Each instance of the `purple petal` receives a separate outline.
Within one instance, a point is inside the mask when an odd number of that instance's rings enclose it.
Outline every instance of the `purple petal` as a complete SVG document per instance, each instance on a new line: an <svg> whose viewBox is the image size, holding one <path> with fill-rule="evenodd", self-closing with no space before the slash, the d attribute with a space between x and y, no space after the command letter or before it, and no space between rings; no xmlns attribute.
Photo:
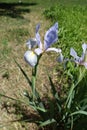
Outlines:
<svg viewBox="0 0 87 130"><path fill-rule="evenodd" d="M77 55L77 53L72 47L70 50L70 55L73 56L77 61L79 58Z"/></svg>
<svg viewBox="0 0 87 130"><path fill-rule="evenodd" d="M31 49L37 45L37 40L34 38L29 39L26 43L26 45L27 45L29 49Z"/></svg>
<svg viewBox="0 0 87 130"><path fill-rule="evenodd" d="M37 31L36 36L37 43L39 48L42 48L42 43L41 42L39 33Z"/></svg>
<svg viewBox="0 0 87 130"><path fill-rule="evenodd" d="M40 35L38 31L39 31L40 26L39 23L36 27L36 36L35 36L37 41L38 47L41 48L42 48L42 44L40 39Z"/></svg>
<svg viewBox="0 0 87 130"><path fill-rule="evenodd" d="M43 51L39 48L37 48L33 51L38 55L40 55L42 52Z"/></svg>
<svg viewBox="0 0 87 130"><path fill-rule="evenodd" d="M46 33L44 39L44 48L45 50L49 48L51 45L52 44L58 40L58 33L57 35L58 31L58 23L55 23Z"/></svg>
<svg viewBox="0 0 87 130"><path fill-rule="evenodd" d="M37 55L32 51L26 51L24 55L24 58L27 63L31 66L34 67L37 63Z"/></svg>
<svg viewBox="0 0 87 130"><path fill-rule="evenodd" d="M37 24L36 27L36 34L38 32L40 28L40 24Z"/></svg>
<svg viewBox="0 0 87 130"><path fill-rule="evenodd" d="M58 53L61 53L61 49L54 48L52 47L53 48L49 48L45 51L54 51Z"/></svg>
<svg viewBox="0 0 87 130"><path fill-rule="evenodd" d="M85 53L87 48L87 44L85 43L83 44L82 45L83 53Z"/></svg>

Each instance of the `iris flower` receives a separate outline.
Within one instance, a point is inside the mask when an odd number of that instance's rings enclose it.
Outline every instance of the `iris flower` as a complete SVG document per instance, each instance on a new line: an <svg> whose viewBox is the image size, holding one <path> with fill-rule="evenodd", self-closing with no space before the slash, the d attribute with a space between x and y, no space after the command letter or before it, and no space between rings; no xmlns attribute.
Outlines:
<svg viewBox="0 0 87 130"><path fill-rule="evenodd" d="M85 44L82 44L82 47L83 51L81 57L78 56L76 51L72 48L71 47L70 54L70 55L74 57L74 61L76 64L85 66L86 70L87 68L87 44L83 43Z"/></svg>
<svg viewBox="0 0 87 130"><path fill-rule="evenodd" d="M27 43L26 43L29 49L24 55L25 60L32 66L35 66L37 63L37 54L38 56L45 52L52 51L54 51L58 53L61 53L61 49L56 48L52 47L49 47L58 40L58 23L55 23L46 33L44 37L44 45L42 44L39 32L40 26L40 25L39 23L36 27L35 38L32 38L27 41ZM37 48L33 48L37 46L38 46Z"/></svg>

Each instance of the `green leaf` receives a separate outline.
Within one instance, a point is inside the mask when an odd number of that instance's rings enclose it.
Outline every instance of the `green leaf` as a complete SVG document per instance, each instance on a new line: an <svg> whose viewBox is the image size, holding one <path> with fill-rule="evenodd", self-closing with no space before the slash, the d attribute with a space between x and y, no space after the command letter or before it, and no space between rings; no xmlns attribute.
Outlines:
<svg viewBox="0 0 87 130"><path fill-rule="evenodd" d="M51 86L53 96L57 95L56 94L56 90L53 82L51 77L48 75L48 76Z"/></svg>
<svg viewBox="0 0 87 130"><path fill-rule="evenodd" d="M59 102L60 100L60 99L56 90L53 82L51 77L48 75L51 86L52 93L56 100L57 99Z"/></svg>
<svg viewBox="0 0 87 130"><path fill-rule="evenodd" d="M73 129L73 116L71 116L71 130Z"/></svg>
<svg viewBox="0 0 87 130"><path fill-rule="evenodd" d="M79 114L82 114L87 116L87 111L84 111L81 110L74 112L69 115L71 116Z"/></svg>
<svg viewBox="0 0 87 130"><path fill-rule="evenodd" d="M37 112L39 110L43 112L47 112L47 110L43 108L35 106L35 109L37 109Z"/></svg>
<svg viewBox="0 0 87 130"><path fill-rule="evenodd" d="M12 97L8 96L4 94L1 94L0 92L0 97L8 98L9 99L20 102L21 103L23 103L28 104L26 102L20 99L16 99Z"/></svg>
<svg viewBox="0 0 87 130"><path fill-rule="evenodd" d="M73 103L73 99L75 94L75 90L73 90L71 95L67 104L67 108L70 108L72 103Z"/></svg>
<svg viewBox="0 0 87 130"><path fill-rule="evenodd" d="M54 123L56 123L56 120L52 119L50 119L44 122L40 122L41 125L39 126L41 127Z"/></svg>
<svg viewBox="0 0 87 130"><path fill-rule="evenodd" d="M66 107L69 108L70 108L72 102L74 91L73 93L75 86L73 83L72 85L69 92L66 102Z"/></svg>
<svg viewBox="0 0 87 130"><path fill-rule="evenodd" d="M61 111L61 106L60 102L61 102L57 92L55 88L54 84L51 77L50 77L48 73L48 76L51 86L52 93L54 98L55 96L57 106L59 111Z"/></svg>
<svg viewBox="0 0 87 130"><path fill-rule="evenodd" d="M32 108L38 112L40 111L43 112L47 112L47 110L42 106L43 107L36 106L35 102L31 101L30 103L29 101L29 104Z"/></svg>
<svg viewBox="0 0 87 130"><path fill-rule="evenodd" d="M29 78L25 72L22 68L15 59L15 62L25 77L28 82L30 86L31 88L32 86L32 84Z"/></svg>
<svg viewBox="0 0 87 130"><path fill-rule="evenodd" d="M43 103L43 102L40 101L39 106L41 108L45 109L45 107Z"/></svg>

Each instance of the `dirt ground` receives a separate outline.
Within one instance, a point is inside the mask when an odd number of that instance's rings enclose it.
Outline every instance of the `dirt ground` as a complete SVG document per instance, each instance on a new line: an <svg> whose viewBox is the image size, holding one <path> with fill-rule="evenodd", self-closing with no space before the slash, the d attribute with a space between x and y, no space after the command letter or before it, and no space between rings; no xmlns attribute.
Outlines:
<svg viewBox="0 0 87 130"><path fill-rule="evenodd" d="M24 93L24 89L25 90L31 91L30 90L29 86L26 80L14 61L14 57L16 60L31 78L31 67L24 61L23 57L26 50L27 50L25 42L27 42L23 40L23 44L20 44L16 46L15 41L11 41L14 43L10 43L10 45L12 48L12 50L9 56L6 57L6 59L0 59L0 93L13 98L21 100L26 101L26 100L23 94ZM21 117L21 112L17 113L20 109L20 105L16 106L14 101L8 98L4 97L1 96L0 99L0 130L38 130L38 127L33 123L25 123L21 121L16 121L19 120ZM48 71L50 70L51 74L51 75L55 75L55 71L54 67L56 64L54 56L54 52L52 55L50 52L50 55L46 54L42 57L38 71L37 84L37 88L41 95L42 96L46 95L46 94L50 93L50 88L49 84L48 79L45 73L46 73L46 66ZM37 9L37 11L32 11L28 14L27 12L25 15L22 16L27 20L31 22L29 22L29 28L28 26L30 33L31 37L34 37L34 30L37 23L40 23L41 25L40 34L41 32L42 39L43 41L43 37L49 25L50 21L46 20L42 14L42 12L38 11L41 9ZM28 27L24 25L24 29ZM30 113L30 107L28 113L29 115ZM27 40L30 36L25 38ZM9 26L8 28L10 28ZM23 107L24 109L24 106Z"/></svg>

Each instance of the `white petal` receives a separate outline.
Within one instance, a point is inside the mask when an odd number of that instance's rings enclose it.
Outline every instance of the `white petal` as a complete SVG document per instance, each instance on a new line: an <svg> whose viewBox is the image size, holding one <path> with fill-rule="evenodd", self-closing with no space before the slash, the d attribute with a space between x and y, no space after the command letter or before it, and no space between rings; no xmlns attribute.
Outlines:
<svg viewBox="0 0 87 130"><path fill-rule="evenodd" d="M26 51L24 55L24 58L27 63L31 66L34 67L37 63L37 55L32 51Z"/></svg>
<svg viewBox="0 0 87 130"><path fill-rule="evenodd" d="M58 53L61 53L61 49L55 48L51 47L53 48L49 48L45 51L54 51Z"/></svg>
<svg viewBox="0 0 87 130"><path fill-rule="evenodd" d="M83 44L82 45L83 53L85 53L87 48L87 44L85 43Z"/></svg>
<svg viewBox="0 0 87 130"><path fill-rule="evenodd" d="M37 48L33 51L38 55L39 55L43 52L42 49L38 48Z"/></svg>

